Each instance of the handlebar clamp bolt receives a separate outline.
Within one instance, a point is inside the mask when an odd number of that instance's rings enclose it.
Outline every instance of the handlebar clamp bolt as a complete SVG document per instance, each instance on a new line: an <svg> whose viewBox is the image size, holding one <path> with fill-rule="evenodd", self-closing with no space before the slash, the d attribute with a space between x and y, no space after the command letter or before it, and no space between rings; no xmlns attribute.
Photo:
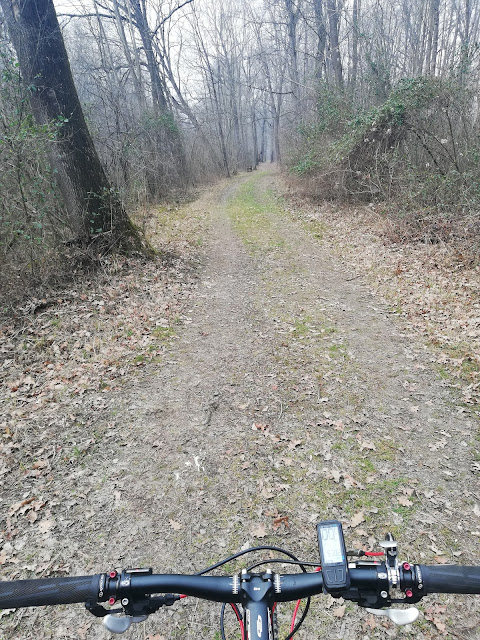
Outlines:
<svg viewBox="0 0 480 640"><path fill-rule="evenodd" d="M381 597L385 599L388 597L388 592L386 591L381 591L380 594Z"/></svg>
<svg viewBox="0 0 480 640"><path fill-rule="evenodd" d="M130 603L129 602L128 598L123 598L121 601L122 606L126 606Z"/></svg>
<svg viewBox="0 0 480 640"><path fill-rule="evenodd" d="M405 571L409 571L411 570L411 566L408 562L404 562L403 564L403 568Z"/></svg>
<svg viewBox="0 0 480 640"><path fill-rule="evenodd" d="M109 601L109 605L112 606L115 604L116 599L114 597L110 597L108 603Z"/></svg>
<svg viewBox="0 0 480 640"><path fill-rule="evenodd" d="M109 576L112 580L113 579L117 577L117 573L114 569L113 571L110 571Z"/></svg>
<svg viewBox="0 0 480 640"><path fill-rule="evenodd" d="M407 589L405 592L406 597L409 598L413 597L413 591L411 589Z"/></svg>

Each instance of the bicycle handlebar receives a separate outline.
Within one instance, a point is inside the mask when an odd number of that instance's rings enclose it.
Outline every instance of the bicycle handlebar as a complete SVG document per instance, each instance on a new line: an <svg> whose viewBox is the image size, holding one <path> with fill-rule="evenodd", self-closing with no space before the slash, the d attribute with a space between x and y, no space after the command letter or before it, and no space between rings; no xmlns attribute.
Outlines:
<svg viewBox="0 0 480 640"><path fill-rule="evenodd" d="M90 576L68 577L11 581L0 581L0 608L5 609L35 606L67 604L97 600L99 592L101 574Z"/></svg>
<svg viewBox="0 0 480 640"><path fill-rule="evenodd" d="M416 565L419 571L423 580L424 589L423 590L425 594L438 593L480 594L480 567L474 566L448 565Z"/></svg>
<svg viewBox="0 0 480 640"><path fill-rule="evenodd" d="M221 577L213 576L173 574L149 574L123 572L119 574L113 573L88 576L39 579L0 582L0 609L62 604L105 602L112 598L116 601L126 597L144 597L152 594L172 592L184 594L215 602L238 603L242 601L242 592L240 588L240 576ZM425 595L435 593L480 594L480 567L449 565L408 565L409 569L400 571L400 587L407 595L406 602L415 602ZM271 584L269 599L276 602L287 602L319 594L323 591L322 572L290 574L283 575L267 572L263 574L254 574L270 580ZM384 562L350 569L351 587L339 595L363 604L362 593L376 594L389 585L388 573Z"/></svg>

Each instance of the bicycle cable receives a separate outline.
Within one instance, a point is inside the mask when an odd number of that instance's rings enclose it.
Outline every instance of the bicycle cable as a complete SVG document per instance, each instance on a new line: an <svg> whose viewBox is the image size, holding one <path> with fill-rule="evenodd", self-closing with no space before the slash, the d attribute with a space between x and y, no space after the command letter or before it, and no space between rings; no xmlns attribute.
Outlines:
<svg viewBox="0 0 480 640"><path fill-rule="evenodd" d="M275 558L277 559L273 559L263 560L256 563L247 567L247 571L251 571L259 566L266 564L274 563L287 564L297 565L303 567L320 567L320 563L316 562L310 562L295 560L291 560Z"/></svg>
<svg viewBox="0 0 480 640"><path fill-rule="evenodd" d="M279 552L284 554L289 557L296 562L300 563L301 568L302 565L298 558L292 553L284 549L278 547L266 545L261 545L263 546L254 547L244 550L232 555L225 559L207 568L197 572L193 575L203 575L221 566L246 554L258 551L267 550ZM306 572L306 569L302 568L303 572Z"/></svg>
<svg viewBox="0 0 480 640"><path fill-rule="evenodd" d="M240 625L241 633L241 640L245 640L245 631L243 623L242 616L236 604L230 603L231 606L235 614ZM220 616L220 622L221 640L226 640L224 624L224 617L225 613L226 603L222 603L221 611Z"/></svg>

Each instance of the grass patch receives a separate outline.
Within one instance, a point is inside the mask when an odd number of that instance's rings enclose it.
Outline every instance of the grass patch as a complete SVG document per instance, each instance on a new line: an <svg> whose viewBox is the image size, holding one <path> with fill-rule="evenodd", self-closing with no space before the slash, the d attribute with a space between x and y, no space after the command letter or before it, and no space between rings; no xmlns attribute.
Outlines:
<svg viewBox="0 0 480 640"><path fill-rule="evenodd" d="M176 334L175 329L172 327L166 327L160 326L153 329L152 334L156 338L161 340L161 341L170 339L171 338Z"/></svg>
<svg viewBox="0 0 480 640"><path fill-rule="evenodd" d="M257 182L264 177L260 174L251 178L240 186L234 197L227 206L227 212L235 230L249 250L253 253L283 249L288 249L287 242L283 236L275 229L275 219L283 214L284 210L281 200L274 193L272 189L259 190Z"/></svg>
<svg viewBox="0 0 480 640"><path fill-rule="evenodd" d="M312 218L314 219L302 220L302 226L309 235L310 236L318 240L322 241L327 230L327 225L323 222L317 219Z"/></svg>

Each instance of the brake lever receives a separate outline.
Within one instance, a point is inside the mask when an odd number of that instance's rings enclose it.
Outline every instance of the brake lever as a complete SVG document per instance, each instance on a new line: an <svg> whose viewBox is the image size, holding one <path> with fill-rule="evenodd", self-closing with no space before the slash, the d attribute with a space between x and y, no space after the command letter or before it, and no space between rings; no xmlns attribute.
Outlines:
<svg viewBox="0 0 480 640"><path fill-rule="evenodd" d="M131 625L135 623L139 623L145 621L148 617L148 615L133 616L115 615L109 614L104 617L103 622L104 626L112 633L120 634L125 632L129 629Z"/></svg>
<svg viewBox="0 0 480 640"><path fill-rule="evenodd" d="M402 626L410 624L416 621L419 615L419 610L415 607L411 607L406 609L394 609L396 608L378 609L366 608L366 611L374 615L379 616L388 617L395 625Z"/></svg>

